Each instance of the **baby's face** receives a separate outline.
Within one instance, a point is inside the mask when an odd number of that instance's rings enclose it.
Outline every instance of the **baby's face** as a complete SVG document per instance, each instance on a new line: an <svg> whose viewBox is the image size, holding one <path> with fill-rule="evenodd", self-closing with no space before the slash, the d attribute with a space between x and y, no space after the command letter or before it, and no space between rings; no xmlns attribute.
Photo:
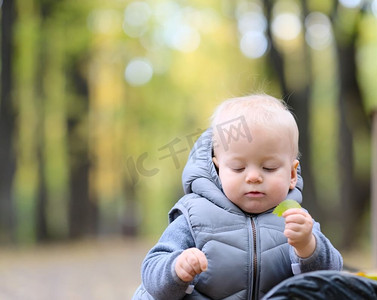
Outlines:
<svg viewBox="0 0 377 300"><path fill-rule="evenodd" d="M261 213L277 205L286 198L288 191L296 186L297 178L297 170L298 162L292 154L292 150L287 133L278 128L268 129L257 126L251 129L251 141L240 136L229 143L225 149L219 145L215 150L214 162L219 170L219 175L223 188L225 194L230 200L244 211L250 213Z"/></svg>

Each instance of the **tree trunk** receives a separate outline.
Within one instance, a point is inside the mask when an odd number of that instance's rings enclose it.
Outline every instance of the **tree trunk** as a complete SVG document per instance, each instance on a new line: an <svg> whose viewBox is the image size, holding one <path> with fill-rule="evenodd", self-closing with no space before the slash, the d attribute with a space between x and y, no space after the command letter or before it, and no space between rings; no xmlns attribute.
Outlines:
<svg viewBox="0 0 377 300"><path fill-rule="evenodd" d="M371 268L377 270L377 113L375 110L372 115L372 173L372 180L371 215L370 214L371 221L372 243L372 264Z"/></svg>
<svg viewBox="0 0 377 300"><path fill-rule="evenodd" d="M339 112L339 147L338 151L339 155L339 171L341 190L340 189L342 211L339 217L344 234L342 238L342 248L351 247L358 235L360 229L354 224L358 224L367 206L370 194L370 181L363 182L356 178L354 168L354 153L353 149L355 130L357 127L363 130L370 131L366 116L363 112L362 102L362 98L356 76L356 61L355 38L347 46L338 46L338 59L340 79L340 89L338 102Z"/></svg>
<svg viewBox="0 0 377 300"><path fill-rule="evenodd" d="M97 203L90 194L89 187L89 172L90 164L89 157L88 130L86 117L89 109L88 89L86 80L80 75L78 70L73 67L71 75L74 79L74 84L76 92L80 97L81 104L73 109L71 109L70 116L68 120L68 143L70 163L70 188L69 211L69 234L70 238L78 238L87 235L93 235L97 233L98 219L98 210ZM81 107L80 113L77 113L77 107ZM84 136L81 134L85 132Z"/></svg>
<svg viewBox="0 0 377 300"><path fill-rule="evenodd" d="M294 113L297 117L297 122L300 134L299 145L301 156L300 161L302 173L301 174L304 180L304 187L303 191L304 205L316 219L320 220L321 214L320 215L315 191L314 180L312 174L312 169L310 159L311 155L310 146L310 137L309 122L310 118L309 109L310 88L312 79L309 53L306 45L303 45L305 61L305 66L300 66L305 68L307 76L306 82L297 90L291 90L287 83L286 73L284 69L284 57L274 45L271 31L272 13L272 5L271 0L264 1L268 26L267 31L271 44L269 55L270 55L270 61L280 85L282 93L284 99L289 100L289 105L294 109ZM305 16L306 5L305 1L302 2Z"/></svg>
<svg viewBox="0 0 377 300"><path fill-rule="evenodd" d="M45 144L44 141L44 112L40 116L37 133L38 140L37 149L38 172L39 174L38 187L36 205L36 237L38 242L44 242L49 240L50 236L48 231L47 214L47 206L48 202L46 180L45 172L44 149ZM43 110L43 101L40 109Z"/></svg>
<svg viewBox="0 0 377 300"><path fill-rule="evenodd" d="M12 41L13 35L14 13L14 5L13 0L7 0L2 3L1 28L1 87L0 110L0 242L9 242L14 241L15 223L15 215L12 191L12 186L15 170L15 158L13 150L13 144L15 121L15 117L12 98L12 69L13 45Z"/></svg>

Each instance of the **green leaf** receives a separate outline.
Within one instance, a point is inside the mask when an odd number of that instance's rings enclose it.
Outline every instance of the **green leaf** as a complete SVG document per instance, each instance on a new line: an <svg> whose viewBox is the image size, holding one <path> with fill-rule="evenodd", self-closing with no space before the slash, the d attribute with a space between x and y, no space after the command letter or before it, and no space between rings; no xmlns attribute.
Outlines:
<svg viewBox="0 0 377 300"><path fill-rule="evenodd" d="M289 209L294 208L301 208L301 205L297 202L294 200L290 199L287 199L283 201L271 212L279 217L281 217L284 212Z"/></svg>

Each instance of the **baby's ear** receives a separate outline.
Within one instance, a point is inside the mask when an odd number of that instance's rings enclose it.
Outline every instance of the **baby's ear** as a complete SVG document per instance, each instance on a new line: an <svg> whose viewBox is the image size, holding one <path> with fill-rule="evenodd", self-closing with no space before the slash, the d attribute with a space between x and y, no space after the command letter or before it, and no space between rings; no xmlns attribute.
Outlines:
<svg viewBox="0 0 377 300"><path fill-rule="evenodd" d="M218 161L216 157L214 155L212 158L213 163L215 164L216 168L218 168Z"/></svg>
<svg viewBox="0 0 377 300"><path fill-rule="evenodd" d="M291 174L290 189L294 189L297 183L297 169L299 165L299 161L298 160L294 160L292 164L291 170Z"/></svg>

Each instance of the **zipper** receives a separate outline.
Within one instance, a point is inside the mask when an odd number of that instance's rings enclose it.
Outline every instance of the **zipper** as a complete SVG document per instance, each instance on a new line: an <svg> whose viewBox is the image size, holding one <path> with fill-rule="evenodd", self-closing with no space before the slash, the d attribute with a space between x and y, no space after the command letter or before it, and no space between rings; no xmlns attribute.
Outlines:
<svg viewBox="0 0 377 300"><path fill-rule="evenodd" d="M257 296L258 292L257 287L256 289L257 277L257 270L258 264L257 251L257 247L256 243L257 237L256 226L253 217L249 217L251 218L251 224L253 240L253 271L252 290L252 295Z"/></svg>

